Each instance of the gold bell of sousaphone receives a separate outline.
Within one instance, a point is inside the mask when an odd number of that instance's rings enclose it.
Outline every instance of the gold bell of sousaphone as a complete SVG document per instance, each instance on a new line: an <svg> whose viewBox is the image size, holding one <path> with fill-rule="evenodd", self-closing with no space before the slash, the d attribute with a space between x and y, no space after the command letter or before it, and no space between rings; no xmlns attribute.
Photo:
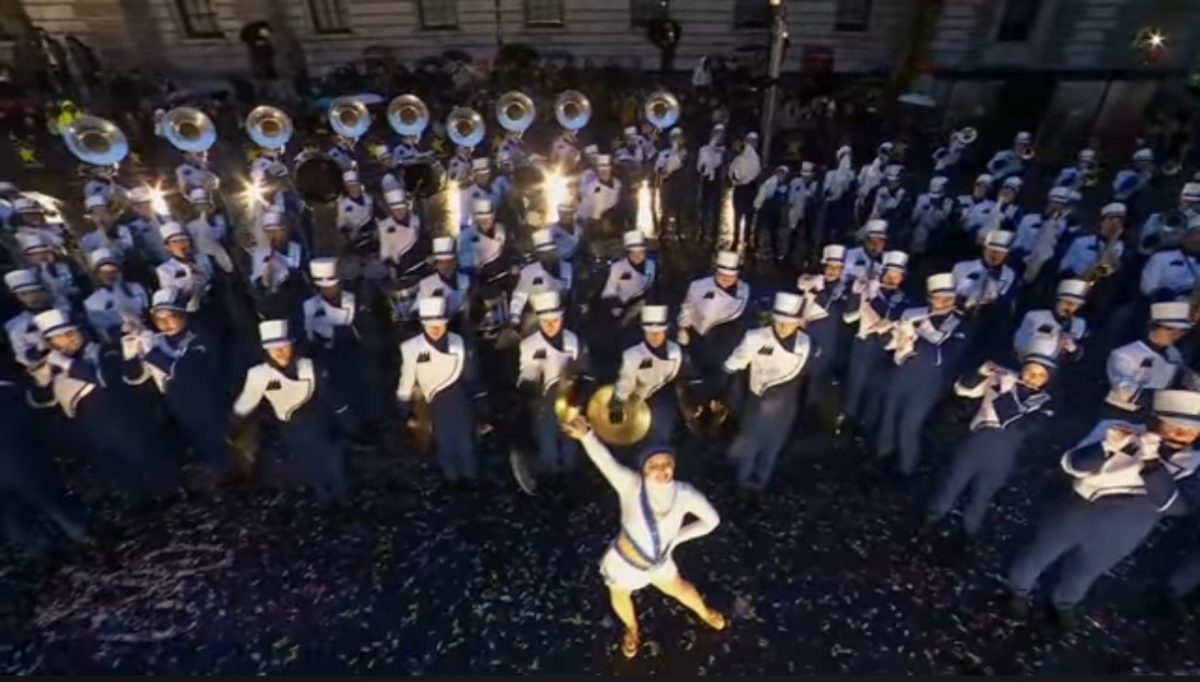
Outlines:
<svg viewBox="0 0 1200 682"><path fill-rule="evenodd" d="M969 146L977 140L978 136L978 132L976 128L969 126L965 127L955 131L952 136L961 146Z"/></svg>
<svg viewBox="0 0 1200 682"><path fill-rule="evenodd" d="M526 95L518 91L510 91L501 96L495 106L495 113L498 123L507 131L520 134L529 128L535 120L536 111L533 101Z"/></svg>
<svg viewBox="0 0 1200 682"><path fill-rule="evenodd" d="M160 123L162 135L178 150L189 153L201 153L207 151L218 140L215 126L210 117L202 111L193 107L177 107L166 112Z"/></svg>
<svg viewBox="0 0 1200 682"><path fill-rule="evenodd" d="M448 116L446 123L447 134L456 145L469 148L474 148L483 140L485 133L485 126L482 116L476 111L468 107L455 107Z"/></svg>
<svg viewBox="0 0 1200 682"><path fill-rule="evenodd" d="M623 403L624 418L619 422L613 422L609 416L609 405L615 390L614 384L601 386L583 406L578 400L578 395L568 392L561 393L555 403L555 414L560 424L564 424L581 415L585 416L599 439L610 445L623 446L632 445L642 440L648 432L651 424L652 415L649 407L641 398L634 395Z"/></svg>
<svg viewBox="0 0 1200 682"><path fill-rule="evenodd" d="M427 127L430 120L430 114L427 106L418 96L411 94L403 94L394 98L388 105L386 114L389 125L399 134L406 137L419 137Z"/></svg>
<svg viewBox="0 0 1200 682"><path fill-rule="evenodd" d="M260 105L252 110L246 117L245 126L248 135L252 141L260 147L267 149L280 149L285 148L293 133L293 122L287 114L276 107L265 105Z"/></svg>
<svg viewBox="0 0 1200 682"><path fill-rule="evenodd" d="M433 428L429 404L421 391L417 390L413 395L411 404L412 410L405 426L409 435L419 454L426 454L432 451L433 445Z"/></svg>
<svg viewBox="0 0 1200 682"><path fill-rule="evenodd" d="M678 121L680 114L680 106L678 100L673 94L665 90L652 92L643 103L643 115L645 119L660 131L670 128Z"/></svg>
<svg viewBox="0 0 1200 682"><path fill-rule="evenodd" d="M343 96L335 99L331 102L328 112L328 119L332 128L337 134L349 139L356 140L366 133L371 124L371 117L366 105L351 96Z"/></svg>
<svg viewBox="0 0 1200 682"><path fill-rule="evenodd" d="M63 139L70 152L84 163L95 166L116 166L127 156L129 149L127 138L115 124L108 120L98 117L85 115L76 118L63 133Z"/></svg>
<svg viewBox="0 0 1200 682"><path fill-rule="evenodd" d="M555 99L554 108L556 120L565 130L578 131L587 125L592 115L592 107L589 100L583 93L573 90L568 90L559 94Z"/></svg>

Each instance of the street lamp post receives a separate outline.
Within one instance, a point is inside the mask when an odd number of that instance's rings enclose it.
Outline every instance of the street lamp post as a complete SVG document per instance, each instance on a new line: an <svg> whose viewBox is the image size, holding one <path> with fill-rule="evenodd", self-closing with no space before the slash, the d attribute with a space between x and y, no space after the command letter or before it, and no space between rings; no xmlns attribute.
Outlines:
<svg viewBox="0 0 1200 682"><path fill-rule="evenodd" d="M779 84L785 44L788 36L786 7L782 0L768 0L770 16L770 35L769 56L767 66L767 87L764 99L764 107L762 117L762 135L761 162L765 169L769 163L773 140L774 123L775 113L778 106Z"/></svg>

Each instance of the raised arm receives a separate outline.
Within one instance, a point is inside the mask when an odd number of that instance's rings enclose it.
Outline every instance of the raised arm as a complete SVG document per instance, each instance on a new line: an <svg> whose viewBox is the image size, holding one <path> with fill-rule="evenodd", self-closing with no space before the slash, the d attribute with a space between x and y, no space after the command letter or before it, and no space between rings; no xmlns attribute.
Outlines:
<svg viewBox="0 0 1200 682"><path fill-rule="evenodd" d="M620 494L625 494L637 488L640 484L641 475L618 462L607 448L589 428L588 432L579 439L586 454L613 488Z"/></svg>

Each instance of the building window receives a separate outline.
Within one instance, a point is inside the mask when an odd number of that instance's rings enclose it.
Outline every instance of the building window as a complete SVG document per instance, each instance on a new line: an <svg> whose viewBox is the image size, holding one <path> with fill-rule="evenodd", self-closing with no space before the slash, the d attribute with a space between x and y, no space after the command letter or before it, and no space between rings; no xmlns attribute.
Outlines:
<svg viewBox="0 0 1200 682"><path fill-rule="evenodd" d="M346 20L346 15L342 0L308 0L309 7L315 31L319 33L341 33L350 32Z"/></svg>
<svg viewBox="0 0 1200 682"><path fill-rule="evenodd" d="M631 24L635 27L647 27L651 21L666 14L668 7L668 0L631 0Z"/></svg>
<svg viewBox="0 0 1200 682"><path fill-rule="evenodd" d="M21 6L19 0L0 0L0 40L8 40L13 39L22 34L28 25L28 21Z"/></svg>
<svg viewBox="0 0 1200 682"><path fill-rule="evenodd" d="M1004 6L997 32L997 41L1002 42L1023 42L1028 40L1036 24L1041 6L1040 0L1007 0Z"/></svg>
<svg viewBox="0 0 1200 682"><path fill-rule="evenodd" d="M764 28L769 24L770 12L768 0L736 0L734 8L734 14L735 28Z"/></svg>
<svg viewBox="0 0 1200 682"><path fill-rule="evenodd" d="M220 37L222 33L220 26L218 13L215 8L213 0L176 0L186 36L194 38Z"/></svg>
<svg viewBox="0 0 1200 682"><path fill-rule="evenodd" d="M834 29L838 31L866 31L868 27L872 5L871 0L838 0L835 13Z"/></svg>
<svg viewBox="0 0 1200 682"><path fill-rule="evenodd" d="M563 0L525 0L525 22L527 26L561 26L565 24Z"/></svg>
<svg viewBox="0 0 1200 682"><path fill-rule="evenodd" d="M419 0L419 8L421 25L422 29L450 29L457 28L458 22L456 0Z"/></svg>

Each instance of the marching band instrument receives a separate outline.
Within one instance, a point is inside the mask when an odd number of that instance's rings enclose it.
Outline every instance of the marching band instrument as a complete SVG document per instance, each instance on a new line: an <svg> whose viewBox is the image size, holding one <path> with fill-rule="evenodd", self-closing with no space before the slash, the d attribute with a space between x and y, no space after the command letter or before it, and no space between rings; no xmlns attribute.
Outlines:
<svg viewBox="0 0 1200 682"><path fill-rule="evenodd" d="M159 125L163 135L173 147L181 151L189 153L201 153L207 151L218 140L214 124L209 116L199 109L192 107L176 107L165 113Z"/></svg>
<svg viewBox="0 0 1200 682"><path fill-rule="evenodd" d="M63 139L70 152L84 163L95 166L116 166L129 154L129 145L126 137L116 125L109 120L98 117L85 115L77 117L63 133Z"/></svg>
<svg viewBox="0 0 1200 682"><path fill-rule="evenodd" d="M554 105L555 117L559 124L567 130L578 131L587 125L592 115L592 107L590 101L583 93L573 90L568 90L561 93L556 97Z"/></svg>
<svg viewBox="0 0 1200 682"><path fill-rule="evenodd" d="M343 96L335 99L331 102L328 112L328 119L335 132L345 138L355 140L364 135L371 125L370 114L366 106L362 102L351 96Z"/></svg>
<svg viewBox="0 0 1200 682"><path fill-rule="evenodd" d="M428 454L433 448L433 428L430 407L422 391L418 388L413 393L411 405L412 409L409 417L405 424L406 429L420 455Z"/></svg>
<svg viewBox="0 0 1200 682"><path fill-rule="evenodd" d="M275 107L266 105L260 105L252 110L246 117L245 126L248 135L255 144L266 149L281 149L285 147L293 134L293 123L290 117L281 110Z"/></svg>
<svg viewBox="0 0 1200 682"><path fill-rule="evenodd" d="M647 97L642 109L645 119L660 131L671 127L678 121L681 111L679 102L673 94L665 90L657 90Z"/></svg>
<svg viewBox="0 0 1200 682"><path fill-rule="evenodd" d="M1120 243L1120 232L1106 239L1105 247L1095 263L1088 271L1084 278L1089 284L1093 284L1099 280L1111 276L1119 267L1116 250Z"/></svg>
<svg viewBox="0 0 1200 682"><path fill-rule="evenodd" d="M308 204L323 204L336 200L342 189L342 170L335 161L318 151L307 150L296 156L294 168L295 187L298 195Z"/></svg>
<svg viewBox="0 0 1200 682"><path fill-rule="evenodd" d="M613 423L609 417L609 405L615 390L615 385L609 384L599 388L587 402L585 414L599 440L611 445L623 446L635 444L645 437L649 430L652 416L649 406L638 396L632 395L623 403L624 417L620 423ZM559 415L556 402L556 416ZM565 415L572 410L564 410Z"/></svg>
<svg viewBox="0 0 1200 682"><path fill-rule="evenodd" d="M429 124L430 114L427 106L418 96L411 94L403 94L394 98L388 105L386 115L389 125L399 134L406 137L419 137Z"/></svg>
<svg viewBox="0 0 1200 682"><path fill-rule="evenodd" d="M533 101L524 93L517 91L510 91L501 96L495 106L495 113L498 123L507 131L520 134L529 128L535 120L536 111Z"/></svg>
<svg viewBox="0 0 1200 682"><path fill-rule="evenodd" d="M446 123L447 134L455 144L463 147L474 148L482 141L485 135L485 126L482 116L476 111L468 107L455 107L448 116Z"/></svg>
<svg viewBox="0 0 1200 682"><path fill-rule="evenodd" d="M1032 145L1023 145L1018 154L1022 161L1028 162L1034 160L1036 153Z"/></svg>
<svg viewBox="0 0 1200 682"><path fill-rule="evenodd" d="M975 127L967 126L952 133L951 138L952 143L956 141L963 146L969 146L977 140L978 136L978 132Z"/></svg>
<svg viewBox="0 0 1200 682"><path fill-rule="evenodd" d="M1160 173L1165 176L1172 177L1179 174L1182 169L1182 165L1179 159L1175 158L1169 158L1163 162L1160 168Z"/></svg>

